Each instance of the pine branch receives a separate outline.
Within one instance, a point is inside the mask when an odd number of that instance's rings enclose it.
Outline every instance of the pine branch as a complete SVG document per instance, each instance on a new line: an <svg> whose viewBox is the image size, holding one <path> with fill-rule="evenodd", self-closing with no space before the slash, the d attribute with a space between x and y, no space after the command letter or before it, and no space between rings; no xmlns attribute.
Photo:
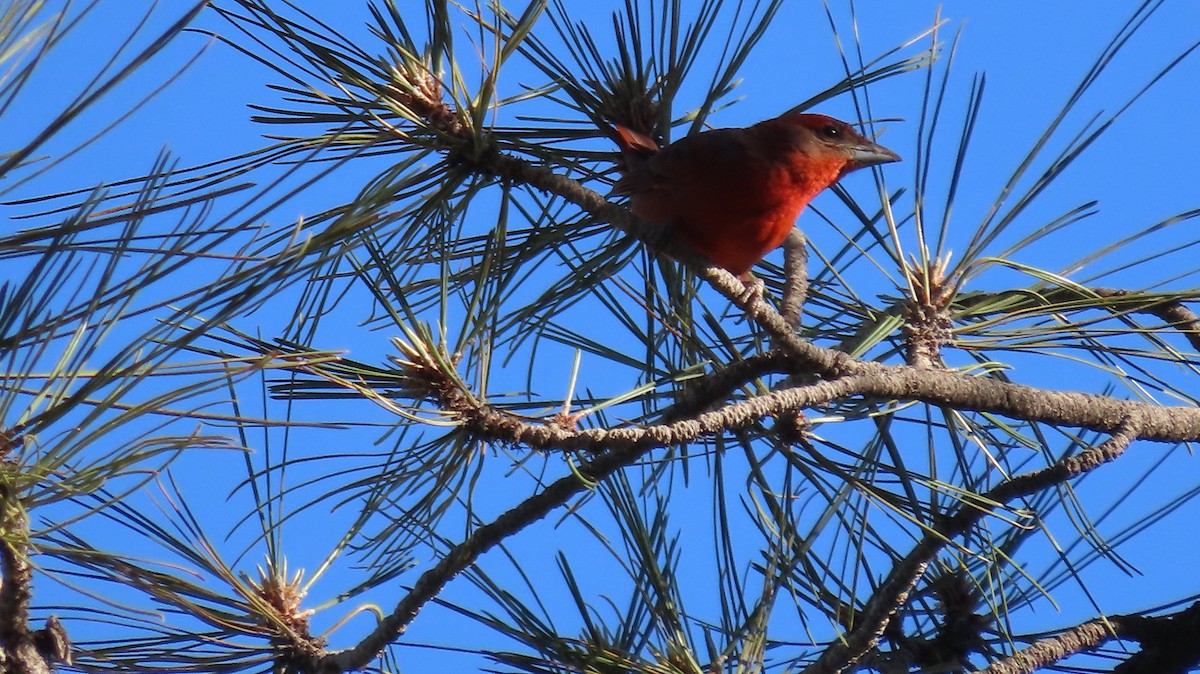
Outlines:
<svg viewBox="0 0 1200 674"><path fill-rule="evenodd" d="M1064 483L1119 457L1142 430L1136 420L1130 419L1108 440L1075 456L1069 457L1043 470L1016 477L963 505L959 512L933 531L928 532L904 558L894 564L888 575L872 595L860 615L860 623L825 650L817 661L804 670L804 674L830 674L844 671L864 657L876 644L894 615L906 602L912 590L936 556L952 539L964 533L995 508L1018 498L1036 493L1050 486Z"/></svg>
<svg viewBox="0 0 1200 674"><path fill-rule="evenodd" d="M47 631L56 627L67 647L44 653L39 650L37 637L41 632L34 633L29 626L29 611L32 594L33 569L29 559L30 554L28 520L22 503L11 490L18 481L11 476L5 476L4 485L0 487L0 589L0 671L34 674L50 674L52 667L51 657L57 656L60 661L70 663L69 642L65 640L65 633L55 618L52 625L47 623ZM17 467L5 459L3 470L13 470Z"/></svg>
<svg viewBox="0 0 1200 674"><path fill-rule="evenodd" d="M984 670L980 670L980 674L1030 674L1072 655L1092 650L1119 636L1117 631L1121 622L1102 618L1081 625L1049 638L1041 639L1029 647L1006 659L992 664Z"/></svg>
<svg viewBox="0 0 1200 674"><path fill-rule="evenodd" d="M1094 650L1114 639L1133 641L1141 644L1141 651L1132 655L1113 670L1114 674L1184 674L1192 670L1200 660L1200 641L1196 638L1200 630L1200 601L1174 614L1158 616L1130 615L1104 617L1084 623L1048 638L1040 639L1030 646L981 670L979 674L1028 674L1051 666L1068 657Z"/></svg>

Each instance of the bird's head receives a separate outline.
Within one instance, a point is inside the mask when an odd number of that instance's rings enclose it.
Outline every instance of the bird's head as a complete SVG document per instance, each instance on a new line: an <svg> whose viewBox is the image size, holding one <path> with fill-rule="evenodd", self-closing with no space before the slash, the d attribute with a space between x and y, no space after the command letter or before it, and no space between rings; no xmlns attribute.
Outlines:
<svg viewBox="0 0 1200 674"><path fill-rule="evenodd" d="M797 151L811 158L822 157L841 160L840 177L852 171L869 166L897 161L901 158L894 152L868 139L847 123L825 115L810 113L786 114L759 124L770 125L774 133L782 133L784 142L790 151Z"/></svg>

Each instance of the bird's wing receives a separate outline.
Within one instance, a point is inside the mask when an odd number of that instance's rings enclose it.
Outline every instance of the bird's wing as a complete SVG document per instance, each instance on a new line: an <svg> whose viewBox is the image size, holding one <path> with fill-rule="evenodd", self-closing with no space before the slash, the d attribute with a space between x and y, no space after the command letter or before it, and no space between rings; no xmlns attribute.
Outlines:
<svg viewBox="0 0 1200 674"><path fill-rule="evenodd" d="M613 193L627 195L679 190L714 175L714 166L723 166L736 172L738 164L744 161L746 151L744 139L737 134L738 129L719 129L687 137L660 150L626 172L614 187Z"/></svg>

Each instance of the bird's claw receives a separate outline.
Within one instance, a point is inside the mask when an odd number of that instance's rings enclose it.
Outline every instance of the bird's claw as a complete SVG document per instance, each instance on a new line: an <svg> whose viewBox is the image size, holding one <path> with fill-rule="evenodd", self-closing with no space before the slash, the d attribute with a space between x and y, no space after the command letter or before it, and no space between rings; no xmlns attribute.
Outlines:
<svg viewBox="0 0 1200 674"><path fill-rule="evenodd" d="M737 299L738 303L748 309L758 301L762 299L765 288L763 281L749 272L745 272L737 277L744 285L743 291L739 294Z"/></svg>

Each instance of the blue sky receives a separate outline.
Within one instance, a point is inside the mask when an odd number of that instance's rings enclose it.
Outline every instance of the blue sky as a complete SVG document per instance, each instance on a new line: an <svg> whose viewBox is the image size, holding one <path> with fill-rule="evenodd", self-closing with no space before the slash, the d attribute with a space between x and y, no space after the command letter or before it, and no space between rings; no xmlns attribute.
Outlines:
<svg viewBox="0 0 1200 674"><path fill-rule="evenodd" d="M947 44L960 32L948 95L947 127L939 156L949 158L973 74L987 72L986 94L949 237L951 249L960 249L1011 173L1133 8L1127 3L1053 3L895 2L872 0L856 3L859 37L868 59L922 33L939 13L947 21L940 35ZM174 82L121 125L44 178L4 196L8 199L86 187L143 174L166 147L185 165L199 164L257 148L267 130L250 122L248 104L274 104L273 75L226 46L197 33L183 36L160 58L44 150L56 157L126 110L198 53L196 59ZM1043 246L1022 251L1020 261L1055 269L1108 242L1199 204L1195 152L1200 100L1193 91L1200 78L1200 60L1193 56L1144 96L1085 156L1028 217L1030 228L1087 199L1100 199L1099 214ZM789 2L744 72L738 103L712 118L715 125L743 126L777 114L838 80L843 72L822 5L815 2ZM32 88L3 119L5 129L29 130L88 81L149 2L101 2L65 49L52 56ZM1063 144L1094 114L1113 111L1197 38L1200 3L1169 2L1133 39L1051 144ZM884 169L889 186L911 185L924 78L912 73L871 89L871 109L883 122L881 141L909 161ZM275 211L281 221L312 214L329 205L329 191L354 194L371 175L372 167L364 173L347 171ZM355 2L300 2L301 6L350 34L359 34L366 17ZM1133 285L1191 272L1186 255L1164 256L1163 264L1112 277ZM1135 597L1110 597L1102 607L1115 612L1135 610L1178 589L1149 581ZM387 349L387 334L328 336L321 347L369 352ZM1151 544L1130 548L1128 555L1150 578L1170 571L1170 562ZM1015 371L1020 380L1088 390L1090 382L1035 367ZM1163 493L1189 489L1195 463L1178 450L1173 482L1163 478ZM414 626L412 640L438 642L448 640L434 609ZM578 3L580 16L598 31L605 30L610 3ZM1147 251L1197 239L1187 223L1143 247ZM819 111L853 120L856 111L848 96L821 106ZM837 236L806 224L820 221L808 212L799 221L819 247ZM847 178L846 188L867 199L874 189L866 173ZM282 317L268 313L243 319L242 329L276 325ZM1069 609L1063 616L1044 612L1038 618L1043 628L1071 622L1075 617ZM839 3L834 13L843 36L851 35L850 11ZM833 195L823 195L813 205L834 217L839 211ZM1101 479L1081 490L1102 499L1107 484ZM421 663L452 661L451 655L420 652ZM227 30L212 15L204 15L198 23L209 30ZM1012 275L981 278L982 287L1012 281ZM174 17L159 8L151 25L165 25ZM383 592L374 598L386 609L395 597ZM541 562L546 573L556 575L551 554ZM210 524L217 533L227 523L218 516ZM1195 278L1184 278L1171 286L1195 286ZM532 536L554 536L547 524ZM1157 454L1161 448L1148 445L1138 450ZM206 480L191 486L204 493ZM676 107L687 107L686 92ZM452 592L470 595L461 585ZM695 493L698 504L708 495Z"/></svg>

